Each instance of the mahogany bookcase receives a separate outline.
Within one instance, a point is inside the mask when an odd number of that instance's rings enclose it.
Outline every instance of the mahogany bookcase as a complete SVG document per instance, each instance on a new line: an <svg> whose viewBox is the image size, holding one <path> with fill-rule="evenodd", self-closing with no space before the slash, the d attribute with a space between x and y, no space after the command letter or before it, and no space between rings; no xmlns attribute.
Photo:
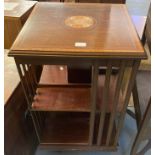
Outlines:
<svg viewBox="0 0 155 155"><path fill-rule="evenodd" d="M55 150L116 150L117 148L119 135L122 127L126 110L133 86L139 64L142 59L147 57L139 40L126 8L125 4L89 4L57 3L48 3L38 2L17 38L8 55L14 57L28 105L40 146L44 148L49 147ZM90 67L92 70L91 83L68 83L67 65ZM38 83L35 76L35 66L42 66L42 72ZM104 68L105 74L99 75L99 67ZM117 69L117 75L112 72L114 68ZM128 78L124 81L124 77L128 71ZM57 68L57 75L53 70ZM60 70L58 69L59 65L62 66Z"/></svg>

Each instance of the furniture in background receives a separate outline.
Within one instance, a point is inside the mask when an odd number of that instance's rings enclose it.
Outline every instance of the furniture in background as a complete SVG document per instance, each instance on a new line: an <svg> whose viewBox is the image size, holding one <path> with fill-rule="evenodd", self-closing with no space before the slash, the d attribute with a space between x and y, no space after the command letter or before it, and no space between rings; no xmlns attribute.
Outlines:
<svg viewBox="0 0 155 155"><path fill-rule="evenodd" d="M148 12L148 16L146 22L146 24L144 29L142 40L141 38L144 48L148 48L145 50L148 52L146 52L148 56L148 60L145 60L141 61L140 67L139 70L143 70L145 71L149 70L150 72L151 66L151 60L150 56L151 52L151 17L150 19L151 15L151 6ZM137 85L137 81L136 80L133 88L133 93L132 91L134 106L136 119L137 121L137 127L139 127L139 125L142 119L141 111L138 93ZM127 111L131 114L132 112Z"/></svg>
<svg viewBox="0 0 155 155"><path fill-rule="evenodd" d="M131 154L132 155L138 155L145 154L146 151L151 148L151 96L150 98L148 102L149 103L144 103L146 104L144 114L142 111L144 105L140 102L139 98L140 92L138 92L138 82L136 78L132 93L133 95L133 100L134 104L135 114L129 110L127 110L128 114L134 118L136 119L137 127L137 134L134 142L132 147ZM146 23L143 34L142 41L143 45L148 47L147 50L150 55L151 53L151 5L148 12L148 16L146 22ZM144 141L146 141L147 139L147 144L143 146L143 147L140 151L139 148L140 144ZM142 69L145 70L146 68ZM143 62L144 61L140 62L143 63Z"/></svg>
<svg viewBox="0 0 155 155"><path fill-rule="evenodd" d="M4 149L5 155L22 155L20 154L30 155L34 154L38 144L37 138L35 132L31 118L27 110L27 106L26 101L20 81L20 79L18 75L17 69L13 59L7 56L8 52L9 51L5 50L5 55L4 59L5 63L4 76L5 81L4 86L4 131L5 129L4 136Z"/></svg>
<svg viewBox="0 0 155 155"><path fill-rule="evenodd" d="M12 45L23 26L30 14L34 6L37 2L38 1L34 1L16 0L5 0L4 3L4 47L5 49L9 49Z"/></svg>
<svg viewBox="0 0 155 155"><path fill-rule="evenodd" d="M150 53L151 53L151 5L150 3L149 12L148 10L147 20L144 31L142 41L143 41L143 45L145 45L147 43Z"/></svg>
<svg viewBox="0 0 155 155"><path fill-rule="evenodd" d="M130 19L127 9L125 5L107 4L87 4L41 3L38 2L28 20L24 26L21 32L18 36L8 55L14 57L21 81L27 102L28 109L31 114L40 148L51 148L54 150L115 150L117 149L119 135L122 127L126 110L134 83L140 60L146 58L146 56ZM82 67L90 67L92 71L91 83L69 83L67 78L68 74L65 71L65 67L61 68L64 74L60 73L56 78L52 71L53 65L58 65L67 66L71 64L75 66L82 65ZM130 67L130 75L125 84L125 90L122 92L122 83L124 76L124 72ZM42 72L38 82L34 73L34 69L37 65L42 66ZM99 75L99 68L104 67L105 74ZM117 68L117 74L112 74L113 68ZM60 81L55 78L62 79ZM53 13L50 13L51 9Z"/></svg>
<svg viewBox="0 0 155 155"><path fill-rule="evenodd" d="M20 79L17 74L17 70L12 58L8 58L7 56L8 52L7 50L4 51L5 59L5 70L4 76L5 80L4 89L4 128L5 132L4 135L4 140L5 146L4 151L6 155L20 155L24 153L26 155L30 155L34 154L35 151L38 144L36 135L35 134L35 130L34 130L32 121L27 112L27 107L26 100L23 93L22 87L20 81ZM28 17L31 12L33 7L36 3L36 1L12 0L5 0L4 3L4 47L5 49L9 49L12 45L15 39Z"/></svg>

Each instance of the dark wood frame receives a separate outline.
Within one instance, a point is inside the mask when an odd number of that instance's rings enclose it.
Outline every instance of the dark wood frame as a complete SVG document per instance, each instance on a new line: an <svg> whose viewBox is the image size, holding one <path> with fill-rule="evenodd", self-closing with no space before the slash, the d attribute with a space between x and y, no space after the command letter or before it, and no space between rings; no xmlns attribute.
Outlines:
<svg viewBox="0 0 155 155"><path fill-rule="evenodd" d="M63 44L55 49L54 44L49 43L49 47L48 50L42 46L43 42L39 40L34 44L38 46L35 50L33 42L28 39L29 43L24 42L24 46L28 46L26 47L18 46L22 40L21 33L9 54L9 55L14 57L21 81L27 102L28 108L32 117L33 122L40 146L45 147L50 147L53 149L66 149L75 150L79 149L84 150L117 150L118 140L122 128L126 110L133 87L136 75L141 59L146 58L146 55L142 47L132 24L125 6L120 4L120 8L124 13L119 15L117 20L122 19L121 15L125 15L121 24L124 28L124 21L127 25L124 30L119 32L120 25L116 21L117 30L110 34L130 32L132 35L129 42L123 43L124 38L120 38L119 44L127 48L117 46L111 47L115 40L111 39L111 42L108 41L108 50L103 45L104 38L100 35L98 37L99 41L93 38L93 41L100 42L98 46L86 48L78 48L70 44L66 44L62 38L60 38ZM64 84L64 85L57 83L58 84L49 83L47 87L56 88L59 92L59 88L68 89L68 88L77 89L77 87L90 89L90 96L86 96L86 98L90 98L89 103L89 110L80 111L75 108L71 109L65 109L65 112L72 112L76 113L78 112L89 113L89 122L87 135L89 132L88 139L85 143L77 141L73 143L73 141L68 143L57 140L49 142L42 141L42 136L44 128L46 124L47 112L53 113L53 109L34 109L32 105L36 102L36 98L42 94L46 96L48 92L42 93L37 89L42 89L46 86L40 86L39 82L37 82L34 73L35 66L40 66L49 65L63 65L67 66L72 65L78 66L80 62L81 67L90 67L92 70L92 74L90 86L88 88L88 84ZM104 5L94 4L96 5L84 4L69 4L69 8L67 10L72 6L72 10L77 7L86 9L90 7L90 15L93 15L92 9L101 11L101 15L103 10L101 7L109 9L116 6L111 4ZM33 23L32 16L35 15L35 11L37 11L37 7L42 7L42 5L49 6L43 11L48 11L50 3L38 4L34 10L31 17L29 19L31 20L23 27L27 29L28 24ZM98 82L100 81L99 76L99 71L100 67L105 67L105 74L100 75L105 79L101 82L103 88L99 90ZM55 41L55 39L45 30L35 34L39 35L47 33L49 35L48 39ZM124 72L130 68L129 76L124 85ZM100 31L103 27L100 23L95 31L98 31L98 34L102 34ZM102 93L101 97L101 102L97 101L98 91ZM113 78L113 68L117 68L117 73L114 80ZM62 96L61 104L66 105L65 100L66 96ZM54 112L64 112L62 106ZM42 18L36 21L39 21L44 18L45 13L40 16L42 12L37 15ZM55 6L62 8L61 6L67 6L59 3ZM107 27L109 24L109 18L104 17L107 21ZM86 33L85 37L89 38L91 34ZM71 131L72 139L76 138ZM77 33L75 37L79 38L79 33ZM49 78L53 75L52 74L48 74ZM60 9L62 16L64 12ZM51 30L54 35L55 30ZM68 32L64 36L68 37ZM23 35L27 38L25 32ZM110 88L113 88L112 94ZM73 100L78 99L75 96ZM109 16L111 12L107 12ZM39 26L37 30L41 30ZM125 38L129 38L126 34ZM110 86L112 82L113 87ZM53 103L57 106L59 104ZM78 96L79 99L82 96ZM45 97L49 99L51 97ZM55 98L52 102L55 102ZM98 109L98 103L100 104ZM75 130L78 130L78 126L76 129ZM118 110L120 105L120 110ZM105 121L108 120L108 123ZM51 21L51 19L47 22ZM37 48L41 46L41 48Z"/></svg>
<svg viewBox="0 0 155 155"><path fill-rule="evenodd" d="M64 145L59 144L55 145L51 144L39 145L42 147L50 147L55 150L55 149L59 149L92 150L115 150L117 147L119 135L120 134L123 123L126 110L131 93L133 87L136 74L139 66L140 60L138 59L112 59L104 58L100 59L94 58L87 58L89 57L84 58L80 58L81 62L84 65L92 66L92 71L91 96L91 102L90 121L89 136L88 145L81 146L77 145ZM40 137L42 130L43 123L42 122L44 119L44 115L42 115L40 111L36 111L32 109L31 104L36 93L36 90L39 85L36 81L33 72L33 66L38 65L68 65L73 63L73 62L78 64L78 58L60 57L48 57L44 56L40 57L37 56L33 57L29 57L15 56L15 60L21 80L22 84L28 104L28 108L31 114L36 132L39 142L41 142ZM109 128L106 141L106 144L103 145L101 142L102 136L102 131L105 118L105 114L104 107L102 107L100 118L99 127L99 133L97 137L97 142L95 143L93 142L94 136L94 128L96 117L96 103L97 83L99 72L99 66L105 66L107 67L105 79L107 84L104 87L105 91L103 94L107 99L107 94L108 90L110 77L112 76L111 71L112 67L119 67L118 77L117 82L115 89L113 105L114 107L111 113L110 118ZM116 108L118 104L118 99L120 96L124 72L127 67L131 67L132 71L131 71L129 80L126 83L126 88L123 94L124 99L123 101L123 105L122 109L120 113L118 124L116 127L116 133L113 137L112 135L114 124L113 124L117 119L117 115ZM109 143L111 138L113 138L113 143ZM59 87L59 85L54 85L54 87ZM109 104L107 102L105 106Z"/></svg>

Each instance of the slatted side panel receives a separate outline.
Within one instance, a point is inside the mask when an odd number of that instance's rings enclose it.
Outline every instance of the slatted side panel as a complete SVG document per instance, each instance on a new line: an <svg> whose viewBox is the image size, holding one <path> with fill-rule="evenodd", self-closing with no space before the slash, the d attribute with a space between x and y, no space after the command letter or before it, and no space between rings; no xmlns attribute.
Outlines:
<svg viewBox="0 0 155 155"><path fill-rule="evenodd" d="M107 66L106 73L106 75L104 85L103 96L105 100L105 102L104 100L105 104L102 103L101 111L102 111L101 113L99 125L98 137L97 141L97 145L101 145L102 140L103 132L104 125L106 112L108 104L109 89L110 83L110 78L112 74L112 64L109 62Z"/></svg>
<svg viewBox="0 0 155 155"><path fill-rule="evenodd" d="M104 146L109 147L113 146L116 147L121 129L123 124L124 118L131 93L131 91L133 87L134 81L139 64L139 61L133 61L131 66L127 66L129 65L124 61L120 61L118 65L116 66L111 62L107 62L107 66L105 66L106 70L105 78L104 83L103 98L104 98L103 102L104 102L101 107L99 113L100 111L100 118L98 130L97 143L98 146ZM106 116L109 112L109 121L106 136L105 142L103 143L103 133L105 125L105 120ZM130 68L131 71L128 73L129 77L128 80L124 82L125 70ZM111 83L114 84L113 92L113 96L107 93L111 92L110 91ZM117 73L113 74L113 68L117 68ZM119 105L122 100L122 105L120 109L121 110L118 110L120 105ZM116 82L112 81L114 76L117 77L115 81ZM108 108L110 103L110 113L107 109L107 106ZM115 128L115 133L114 131Z"/></svg>
<svg viewBox="0 0 155 155"><path fill-rule="evenodd" d="M118 119L118 122L116 130L116 135L114 139L114 145L116 146L118 142L118 140L121 130L123 126L124 119L126 112L126 111L128 104L131 94L134 84L136 76L136 75L140 62L138 59L137 61L133 61L133 63L130 74L130 78L129 79L126 83L126 88L123 93L123 106L122 110Z"/></svg>
<svg viewBox="0 0 155 155"><path fill-rule="evenodd" d="M98 64L94 64L92 67L92 76L91 91L91 109L90 118L90 122L89 137L89 145L93 145L94 133L95 118L96 112L96 103L97 89L98 77L99 69Z"/></svg>
<svg viewBox="0 0 155 155"><path fill-rule="evenodd" d="M17 59L16 61L15 59L17 68L21 81L21 82L24 92L27 102L28 106L28 108L30 112L33 122L36 132L39 142L40 142L40 136L42 132L43 127L45 118L44 115L44 113L37 111L31 111L31 105L33 101L34 97L34 96L36 93L37 84L37 80L34 70L34 66L29 64L24 64L18 63Z"/></svg>
<svg viewBox="0 0 155 155"><path fill-rule="evenodd" d="M128 61L119 60L117 61L105 60L103 66L102 66L105 70L105 74L100 76L104 76L103 85L103 90L102 94L104 104L101 104L101 107L98 107L97 102L99 82L99 69L101 66L96 62L92 65L91 96L91 108L90 117L89 140L89 144L90 146L94 145L107 147L116 146L118 141L119 136L123 123L126 110L133 86L137 70L140 62L134 60L129 63ZM37 82L34 71L34 66L27 64L18 63L17 59L16 62L17 67L21 80L21 82L24 90L28 105L33 121L38 138L40 142L40 136L43 128L44 118L41 112L37 111L31 111L31 105L33 101L34 95L36 94ZM97 140L95 136L96 128L96 115L99 111L100 117L98 125L98 129ZM123 82L124 80L125 72L127 68L131 68L130 69L129 77L127 81ZM117 110L121 97L123 100L123 105L120 111ZM115 123L118 115L120 112L120 116L117 124ZM111 88L112 84L115 86L112 89L113 94L111 97ZM103 132L105 128L107 128L106 133L106 139L105 137L105 133ZM114 127L116 130L114 136L113 131ZM116 78L114 81L114 73ZM107 115L108 117L108 125L107 122ZM103 140L103 134L105 139ZM115 69L115 74L114 72Z"/></svg>
<svg viewBox="0 0 155 155"><path fill-rule="evenodd" d="M123 77L125 69L125 62L121 62L118 74L118 76L115 90L114 97L113 101L112 106L113 107L111 112L109 125L107 137L106 142L106 146L109 146L110 145L110 141L112 137L113 139L112 134L112 130L114 126L114 123L116 115L117 107L119 99L121 92L120 93L121 89L121 85L123 80Z"/></svg>

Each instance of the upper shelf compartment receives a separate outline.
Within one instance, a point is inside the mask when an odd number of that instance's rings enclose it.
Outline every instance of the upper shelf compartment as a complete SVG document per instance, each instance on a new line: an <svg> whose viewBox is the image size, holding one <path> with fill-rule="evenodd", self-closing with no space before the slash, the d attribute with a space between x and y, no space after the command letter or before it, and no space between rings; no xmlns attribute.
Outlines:
<svg viewBox="0 0 155 155"><path fill-rule="evenodd" d="M34 96L34 100L32 104L32 110L43 111L55 111L86 112L90 112L91 110L91 89L90 84L68 84L67 79L67 67L65 66L44 66L40 80L39 85L36 91L36 95ZM103 75L99 75L98 82L97 99L96 106L98 111L100 110L102 106L101 105L106 103L103 95L104 87L105 76ZM107 110L108 113L112 111L113 105L114 92L117 78L117 75L113 75L111 78L109 93L108 107ZM122 95L120 95L118 104L117 111L121 111L123 104L123 100Z"/></svg>
<svg viewBox="0 0 155 155"><path fill-rule="evenodd" d="M32 104L32 106L33 110L48 111L73 111L86 112L90 111L90 88L66 87L67 88L61 87L48 87L44 88L38 88L37 91L37 95L35 95L34 100L34 101Z"/></svg>
<svg viewBox="0 0 155 155"><path fill-rule="evenodd" d="M44 85L55 84L68 84L68 80L66 79L68 79L67 75L68 77L67 72L67 66L51 65L52 66L48 65L44 65L43 67L42 74L40 80L39 85L43 85L46 86Z"/></svg>

